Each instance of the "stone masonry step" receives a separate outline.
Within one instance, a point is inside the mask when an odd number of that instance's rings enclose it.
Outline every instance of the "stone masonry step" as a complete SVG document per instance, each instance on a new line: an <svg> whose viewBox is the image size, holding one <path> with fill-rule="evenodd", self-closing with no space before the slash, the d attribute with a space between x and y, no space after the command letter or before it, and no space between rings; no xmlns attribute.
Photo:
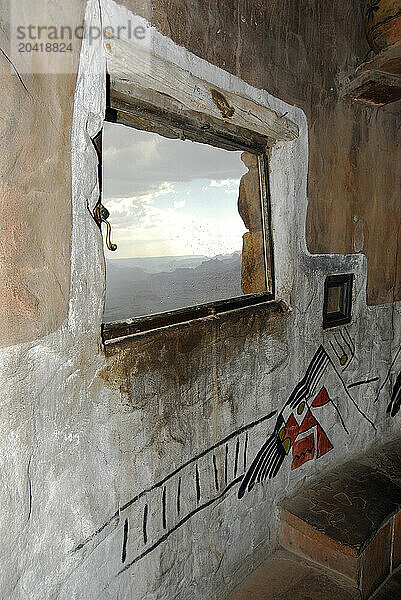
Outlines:
<svg viewBox="0 0 401 600"><path fill-rule="evenodd" d="M311 563L300 557L281 549L259 566L235 591L228 600L360 600L360 593L351 582L315 564ZM393 597L398 599L398 595Z"/></svg>
<svg viewBox="0 0 401 600"><path fill-rule="evenodd" d="M360 590L362 600L367 600L401 563L401 437L359 459L345 464L329 472L282 503L282 545L288 550L347 578L351 585Z"/></svg>
<svg viewBox="0 0 401 600"><path fill-rule="evenodd" d="M362 596L360 591L348 580L318 565L306 560L283 549L279 549L274 555L264 562L238 586L228 600L360 600ZM401 600L401 568L394 573L385 581L371 597L371 600Z"/></svg>

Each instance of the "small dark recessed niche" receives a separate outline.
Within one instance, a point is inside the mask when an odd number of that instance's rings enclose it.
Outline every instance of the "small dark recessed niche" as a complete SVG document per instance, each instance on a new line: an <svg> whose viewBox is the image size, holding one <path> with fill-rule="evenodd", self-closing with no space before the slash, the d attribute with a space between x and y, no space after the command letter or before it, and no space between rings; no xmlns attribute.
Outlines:
<svg viewBox="0 0 401 600"><path fill-rule="evenodd" d="M343 325L351 322L352 306L352 293L354 274L340 274L338 275L331 275L326 278L325 287L323 313L323 328L328 328Z"/></svg>

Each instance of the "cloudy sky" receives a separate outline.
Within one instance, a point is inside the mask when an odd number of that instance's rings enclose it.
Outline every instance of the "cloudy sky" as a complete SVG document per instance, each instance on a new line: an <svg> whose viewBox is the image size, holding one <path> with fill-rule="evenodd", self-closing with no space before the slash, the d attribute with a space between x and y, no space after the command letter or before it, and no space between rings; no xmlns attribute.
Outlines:
<svg viewBox="0 0 401 600"><path fill-rule="evenodd" d="M241 152L231 152L188 141L170 140L157 135L110 123L105 123L103 149L103 189L104 203L109 210L113 233L112 238L118 245L118 250L113 253L106 250L107 258L198 255L213 256L242 249L242 235L246 231L237 209L238 190L240 178L247 170L240 158Z"/></svg>

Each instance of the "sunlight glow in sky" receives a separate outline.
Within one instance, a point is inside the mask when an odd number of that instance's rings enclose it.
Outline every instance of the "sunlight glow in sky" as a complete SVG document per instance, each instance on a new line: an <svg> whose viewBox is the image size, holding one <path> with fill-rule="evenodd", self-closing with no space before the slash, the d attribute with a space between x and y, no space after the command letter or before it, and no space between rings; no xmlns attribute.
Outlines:
<svg viewBox="0 0 401 600"><path fill-rule="evenodd" d="M118 250L113 253L106 249L107 258L201 255L210 257L222 254L228 254L242 249L242 236L246 229L238 213L237 204L240 179L247 169L241 160L241 152L232 152L188 141L172 140L150 133L111 123L105 123L103 147L103 202L110 212L113 241L118 244Z"/></svg>

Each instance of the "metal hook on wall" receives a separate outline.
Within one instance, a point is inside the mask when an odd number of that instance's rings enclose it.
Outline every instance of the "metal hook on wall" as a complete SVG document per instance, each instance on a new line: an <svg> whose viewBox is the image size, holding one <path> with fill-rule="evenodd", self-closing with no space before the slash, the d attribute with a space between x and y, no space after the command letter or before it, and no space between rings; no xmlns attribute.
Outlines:
<svg viewBox="0 0 401 600"><path fill-rule="evenodd" d="M100 229L102 222L106 224L107 229L106 236L106 244L107 248L111 251L117 251L117 245L111 242L111 226L108 220L110 214L106 207L105 207L99 202L94 209L94 217Z"/></svg>

